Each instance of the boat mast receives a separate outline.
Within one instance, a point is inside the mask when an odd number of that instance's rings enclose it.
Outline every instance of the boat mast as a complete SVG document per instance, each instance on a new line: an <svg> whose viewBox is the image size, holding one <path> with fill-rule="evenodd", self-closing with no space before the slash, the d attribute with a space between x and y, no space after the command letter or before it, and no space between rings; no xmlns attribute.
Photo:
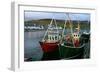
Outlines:
<svg viewBox="0 0 100 73"><path fill-rule="evenodd" d="M44 36L42 40L43 41L45 41L46 34L48 33L48 29L47 27L47 31L46 31ZM53 21L53 17L51 21L50 24L51 25Z"/></svg>
<svg viewBox="0 0 100 73"><path fill-rule="evenodd" d="M54 21L56 26L57 32L58 34L58 29L57 24L55 18ZM58 41L59 37L57 34L57 39Z"/></svg>
<svg viewBox="0 0 100 73"><path fill-rule="evenodd" d="M78 35L80 31L80 22L78 20L78 26L77 31L78 29Z"/></svg>
<svg viewBox="0 0 100 73"><path fill-rule="evenodd" d="M65 38L64 37L64 33L67 21L67 19L66 19L64 24L64 28L62 32L62 38L61 39ZM59 41L62 42L62 41L63 40Z"/></svg>
<svg viewBox="0 0 100 73"><path fill-rule="evenodd" d="M69 15L70 14L67 15L69 20L68 21L70 25L71 34L73 37L73 29L71 19ZM74 43L74 39L72 37L72 42L74 47L75 47Z"/></svg>
<svg viewBox="0 0 100 73"><path fill-rule="evenodd" d="M56 20L53 18L55 17L53 17L49 25L51 26L54 20L55 26L56 24L56 29L57 31L56 31L58 35L58 31ZM46 34L48 33L49 27L45 33L44 37L43 37L42 41L45 41ZM57 41L59 39L57 34ZM54 39L55 41L55 36Z"/></svg>

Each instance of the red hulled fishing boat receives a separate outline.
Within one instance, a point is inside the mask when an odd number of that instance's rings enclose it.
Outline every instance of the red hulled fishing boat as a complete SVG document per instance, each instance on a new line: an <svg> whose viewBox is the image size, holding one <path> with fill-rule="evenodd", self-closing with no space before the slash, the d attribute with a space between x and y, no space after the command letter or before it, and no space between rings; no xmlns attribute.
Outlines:
<svg viewBox="0 0 100 73"><path fill-rule="evenodd" d="M42 40L41 42L40 40L40 45L44 53L45 52L52 52L58 49L60 47L58 46L60 38L58 29L57 24L55 19L52 19L49 25L48 24L48 28L47 31L46 31L44 36ZM53 21L55 25L54 27L52 23L53 23Z"/></svg>

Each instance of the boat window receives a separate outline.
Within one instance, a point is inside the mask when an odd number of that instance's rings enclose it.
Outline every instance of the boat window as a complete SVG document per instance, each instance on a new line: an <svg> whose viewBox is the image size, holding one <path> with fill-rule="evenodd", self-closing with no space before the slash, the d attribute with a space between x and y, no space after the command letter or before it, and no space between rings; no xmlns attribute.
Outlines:
<svg viewBox="0 0 100 73"><path fill-rule="evenodd" d="M54 37L52 35L52 40L54 40Z"/></svg>
<svg viewBox="0 0 100 73"><path fill-rule="evenodd" d="M52 40L52 37L50 35L50 40Z"/></svg>

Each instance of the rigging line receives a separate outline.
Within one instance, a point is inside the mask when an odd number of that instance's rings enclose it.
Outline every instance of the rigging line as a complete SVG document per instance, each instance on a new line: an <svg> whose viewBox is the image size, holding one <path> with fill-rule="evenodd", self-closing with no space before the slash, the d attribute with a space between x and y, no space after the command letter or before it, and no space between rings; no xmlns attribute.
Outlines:
<svg viewBox="0 0 100 73"><path fill-rule="evenodd" d="M46 31L44 36L42 40L44 41L47 33L48 32L48 28L47 27L47 31ZM50 25L51 25L53 21L53 17L50 23Z"/></svg>
<svg viewBox="0 0 100 73"><path fill-rule="evenodd" d="M64 27L62 35L64 35L65 28L66 26L67 20L66 18L64 25Z"/></svg>
<svg viewBox="0 0 100 73"><path fill-rule="evenodd" d="M67 15L69 20L68 21L70 25L71 33L72 37L73 35L73 29L72 24L73 24L69 15L69 12ZM72 38L72 42L74 47L75 47L74 42L73 36Z"/></svg>
<svg viewBox="0 0 100 73"><path fill-rule="evenodd" d="M58 33L58 28L56 20L54 18L54 20L57 30Z"/></svg>
<svg viewBox="0 0 100 73"><path fill-rule="evenodd" d="M62 32L62 36L60 42L61 43L64 37L64 33L67 21L67 18L64 23L64 28Z"/></svg>
<svg viewBox="0 0 100 73"><path fill-rule="evenodd" d="M78 19L80 19L78 15L77 16L78 21L77 24L78 24L77 29L79 35L80 32L80 20Z"/></svg>

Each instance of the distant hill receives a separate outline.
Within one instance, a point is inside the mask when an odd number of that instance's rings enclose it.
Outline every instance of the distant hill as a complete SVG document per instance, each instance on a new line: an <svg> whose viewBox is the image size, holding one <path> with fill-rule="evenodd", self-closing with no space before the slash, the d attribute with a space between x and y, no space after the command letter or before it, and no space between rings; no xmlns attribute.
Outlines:
<svg viewBox="0 0 100 73"><path fill-rule="evenodd" d="M38 25L47 26L49 23L50 25L51 19L41 19L39 20L32 20L23 22L25 23L25 26L33 26L35 23L38 27ZM86 21L80 21L80 27L82 28L86 28L90 29L90 22ZM65 27L64 26L65 21L63 20L56 20L57 26ZM73 28L77 27L78 21L73 20L72 22L73 24ZM69 23L67 21L66 25L69 29L70 28ZM56 24L54 22L53 20L53 24Z"/></svg>
<svg viewBox="0 0 100 73"><path fill-rule="evenodd" d="M35 24L39 24L46 25L50 24L51 20L52 19L41 19L39 20L35 20L25 21L25 24L30 24L28 25ZM62 20L56 20L56 22L63 23L65 22ZM53 23L54 23L54 22L53 21Z"/></svg>

